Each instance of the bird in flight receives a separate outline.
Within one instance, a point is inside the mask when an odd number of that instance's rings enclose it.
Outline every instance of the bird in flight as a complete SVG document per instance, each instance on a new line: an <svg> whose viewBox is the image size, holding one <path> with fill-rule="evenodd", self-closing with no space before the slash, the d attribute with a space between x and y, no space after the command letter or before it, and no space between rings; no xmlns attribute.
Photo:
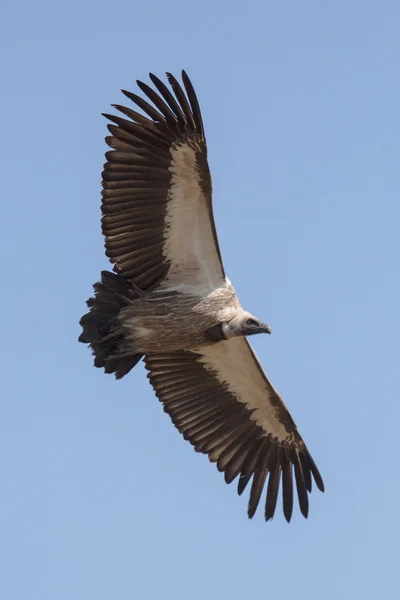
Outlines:
<svg viewBox="0 0 400 600"><path fill-rule="evenodd" d="M109 135L105 140L109 147L102 175L102 228L107 256L114 265L113 272L102 271L101 281L94 284L94 296L87 301L89 312L82 317L80 341L90 345L94 356L94 365L122 379L142 358L155 393L176 427L198 452L206 454L229 483L238 478L238 493L242 494L249 483L248 517L254 517L265 487L264 515L268 522L274 515L281 482L283 511L287 522L291 520L295 487L301 513L307 518L313 478L319 490L324 491L322 478L284 402L265 374L247 338L255 334L272 332L269 326L243 308L224 270L212 211L212 184L207 158L207 146L199 103L190 79L183 70L182 77L183 87L173 75L167 73L169 87L151 73L150 77L155 89L142 82L136 82L147 99L127 91L122 91L142 112L120 105L113 105L123 116L107 115Z"/></svg>

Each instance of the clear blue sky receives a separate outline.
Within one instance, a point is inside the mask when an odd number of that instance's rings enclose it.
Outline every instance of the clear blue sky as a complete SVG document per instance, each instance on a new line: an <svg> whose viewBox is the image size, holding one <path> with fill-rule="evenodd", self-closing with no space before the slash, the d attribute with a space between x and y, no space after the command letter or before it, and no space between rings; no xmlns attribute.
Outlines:
<svg viewBox="0 0 400 600"><path fill-rule="evenodd" d="M1 9L1 239L3 262L0 300L2 313L0 454L1 458L0 528L0 597L6 600L110 600L288 598L333 600L395 594L398 578L399 496L400 179L400 83L400 4L394 0L263 1L45 2L5 2ZM197 455L173 427L150 388L141 365L120 383L93 368L89 350L78 342L78 321L101 269L107 268L99 224L100 182L107 122L99 114L123 99L119 88L135 89L135 78L146 79L148 71L178 73L185 67L194 83L203 109L213 181L216 220L226 269L245 306L273 326L273 335L253 342L266 371L285 399L323 475L327 494L312 493L308 521L296 510L289 526L280 512L271 523L264 524L261 513L251 522L246 517L246 497L239 497L204 456Z"/></svg>

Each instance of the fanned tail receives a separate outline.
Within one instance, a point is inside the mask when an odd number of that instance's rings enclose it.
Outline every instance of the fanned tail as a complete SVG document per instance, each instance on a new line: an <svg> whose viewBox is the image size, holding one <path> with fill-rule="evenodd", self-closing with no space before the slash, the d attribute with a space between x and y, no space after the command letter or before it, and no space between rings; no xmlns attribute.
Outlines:
<svg viewBox="0 0 400 600"><path fill-rule="evenodd" d="M81 318L80 323L83 329L78 341L90 345L95 359L93 364L97 367L104 367L105 373L114 373L117 380L125 375L139 362L143 355L139 352L135 352L135 348L127 342L125 329L121 325L119 317L121 309L131 304L139 296L131 284L119 275L104 270L101 274L101 281L94 284L94 297L89 298L87 302L90 311Z"/></svg>

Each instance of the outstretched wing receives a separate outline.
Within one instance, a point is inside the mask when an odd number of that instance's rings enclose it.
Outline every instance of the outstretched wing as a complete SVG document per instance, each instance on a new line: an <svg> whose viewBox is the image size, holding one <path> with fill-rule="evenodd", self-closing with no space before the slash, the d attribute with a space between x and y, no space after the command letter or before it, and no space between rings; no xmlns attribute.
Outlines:
<svg viewBox="0 0 400 600"><path fill-rule="evenodd" d="M279 488L282 480L283 511L287 521L291 520L293 505L293 472L301 512L306 518L308 514L308 494L311 490L313 476L318 489L325 491L322 478L283 401L266 377L248 341L244 338L233 338L195 351L146 356L145 362L153 388L176 427L198 452L208 454L210 461L217 463L217 468L225 473L225 481L229 483L239 476L238 493L242 493L252 477L248 510L248 515L251 519L256 511L268 475L265 509L265 519L270 520L274 516Z"/></svg>
<svg viewBox="0 0 400 600"><path fill-rule="evenodd" d="M105 237L106 254L115 265L113 269L142 289L152 289L166 279L169 287L198 289L200 293L224 285L225 278L212 211L212 185L207 159L207 150L201 113L196 95L188 76L183 70L182 76L185 92L172 74L167 74L173 94L155 75L149 75L158 92L138 80L138 85L154 106L135 94L123 91L147 116L120 105L113 105L129 119L111 115L104 115L114 123L107 126L111 134L105 141L113 150L106 153L107 160L103 170L102 215L102 230Z"/></svg>

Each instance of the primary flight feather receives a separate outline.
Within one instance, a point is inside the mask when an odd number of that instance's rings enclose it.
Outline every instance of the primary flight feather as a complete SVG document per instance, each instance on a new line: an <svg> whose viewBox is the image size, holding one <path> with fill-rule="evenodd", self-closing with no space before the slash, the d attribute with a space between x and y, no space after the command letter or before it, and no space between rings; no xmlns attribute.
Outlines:
<svg viewBox="0 0 400 600"><path fill-rule="evenodd" d="M170 89L153 74L150 78L157 91L138 80L137 85L151 103L136 94L122 91L142 112L118 105L113 106L125 116L105 115L111 122L106 142L113 149L107 153L103 174L102 229L105 239L106 254L114 265L114 273L103 271L100 282L94 284L95 295L87 301L90 311L80 320L83 330L79 340L91 346L95 359L94 364L119 378L123 377L143 358L153 388L176 427L197 451L208 455L229 483L238 477L238 494L242 493L251 480L247 516L254 517L263 489L267 487L264 511L266 521L274 516L281 481L283 509L287 521L291 520L295 484L300 509L304 517L308 515L308 498L313 478L319 490L324 491L322 478L282 399L266 377L247 339L249 335L271 332L270 327L243 309L223 267L212 210L212 188L203 123L197 97L187 74L182 71L183 86L167 72Z"/></svg>

